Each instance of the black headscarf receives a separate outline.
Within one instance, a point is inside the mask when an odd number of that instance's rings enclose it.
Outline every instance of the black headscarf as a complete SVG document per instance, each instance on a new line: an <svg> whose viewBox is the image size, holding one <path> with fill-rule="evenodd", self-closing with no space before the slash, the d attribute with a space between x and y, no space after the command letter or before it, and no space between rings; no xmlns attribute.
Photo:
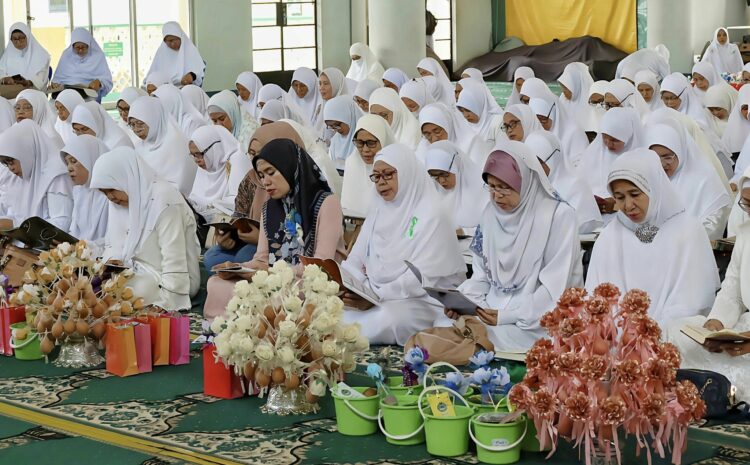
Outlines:
<svg viewBox="0 0 750 465"><path fill-rule="evenodd" d="M272 261L282 259L292 264L299 264L299 255L313 256L315 247L315 233L319 209L323 202L332 192L325 178L314 161L305 150L289 139L276 139L267 143L253 161L256 172L258 160L265 160L280 172L290 186L290 191L283 199L268 199L263 208L265 233L268 239L270 255L275 257ZM296 224L301 226L304 243L299 242Z"/></svg>

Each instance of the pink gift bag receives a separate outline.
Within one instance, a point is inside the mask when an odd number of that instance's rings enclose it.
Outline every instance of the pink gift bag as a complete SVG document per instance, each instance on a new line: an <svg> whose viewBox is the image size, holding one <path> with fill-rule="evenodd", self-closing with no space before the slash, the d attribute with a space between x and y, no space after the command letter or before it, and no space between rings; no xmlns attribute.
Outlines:
<svg viewBox="0 0 750 465"><path fill-rule="evenodd" d="M190 321L188 316L179 314L175 314L169 317L170 323L170 348L169 359L170 365L180 365L189 363L190 355L190 336L189 327Z"/></svg>

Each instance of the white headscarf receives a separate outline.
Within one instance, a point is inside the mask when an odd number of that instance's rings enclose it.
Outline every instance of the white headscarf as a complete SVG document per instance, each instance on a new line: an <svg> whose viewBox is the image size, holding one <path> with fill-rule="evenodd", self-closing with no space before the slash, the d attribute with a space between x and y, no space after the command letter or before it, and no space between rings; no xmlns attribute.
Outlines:
<svg viewBox="0 0 750 465"><path fill-rule="evenodd" d="M370 207L372 198L376 194L374 185L369 178L372 173L373 165L366 165L358 152L346 159L341 197L342 212L347 216L359 218L366 218ZM360 130L365 130L374 136L380 143L382 149L396 142L393 132L385 120L377 115L365 114L358 121L355 130L350 133L353 139Z"/></svg>
<svg viewBox="0 0 750 465"><path fill-rule="evenodd" d="M355 102L348 96L344 95L333 98L327 102L324 111L324 121L332 120L346 124L349 128L349 132L345 137L337 132L332 136L330 143L329 150L331 157L336 165L337 169L345 169L345 160L350 156L357 155L357 150L353 142L354 130L358 121L363 114Z"/></svg>
<svg viewBox="0 0 750 465"><path fill-rule="evenodd" d="M379 194L373 197L371 210L366 219L354 248L368 251L357 255L366 256L366 270L369 282L375 292L379 292L386 284L391 283L407 272L406 260L415 265L428 280L465 274L465 265L460 254L452 218L446 208L442 206L440 197L422 164L417 160L412 149L397 142L384 148L376 155L375 162L381 161L395 168L398 174L398 192L393 200L385 201ZM404 296L388 296L384 298L399 298Z"/></svg>
<svg viewBox="0 0 750 465"><path fill-rule="evenodd" d="M727 120L722 120L709 111L709 121L708 119L709 128L721 139L728 124L728 118L732 113L732 109L739 94L733 98L733 94L725 91L724 86L713 86L707 90L703 99L706 109L713 108L721 108L727 111Z"/></svg>
<svg viewBox="0 0 750 465"><path fill-rule="evenodd" d="M408 82L410 80L408 76L405 72L398 68L389 68L383 73L382 81L387 81L393 84L400 90L404 83Z"/></svg>
<svg viewBox="0 0 750 465"><path fill-rule="evenodd" d="M354 91L353 95L362 99L369 103L369 98L373 91L381 87L382 87L382 80L373 81L369 79L365 79L360 81Z"/></svg>
<svg viewBox="0 0 750 465"><path fill-rule="evenodd" d="M240 140L243 130L243 126L245 123L242 111L234 93L228 90L224 90L210 97L208 104L208 109L209 113L214 112L211 108L213 108L227 114L232 124L232 135L238 140Z"/></svg>
<svg viewBox="0 0 750 465"><path fill-rule="evenodd" d="M665 146L677 155L679 165L670 180L674 189L678 194L687 211L702 222L721 208L731 206L732 199L722 181L713 171L713 167L706 161L696 145L686 140L685 134L677 131L671 126L663 124L656 124L648 128L646 140L646 146L650 148L655 145Z"/></svg>
<svg viewBox="0 0 750 465"><path fill-rule="evenodd" d="M457 102L457 106L470 111L480 117L477 123L466 122L482 140L486 141L494 145L498 127L502 125L502 110L496 102L487 95L486 87L475 80L471 79L462 79L460 82L462 89Z"/></svg>
<svg viewBox="0 0 750 465"><path fill-rule="evenodd" d="M72 114L71 121L72 124L80 124L90 129L95 133L97 138L102 141L109 150L111 150L119 146L123 146L132 147L132 140L126 134L107 113L101 105L93 100L82 104L76 107Z"/></svg>
<svg viewBox="0 0 750 465"><path fill-rule="evenodd" d="M16 123L15 111L12 103L3 97L0 97L0 133L12 125Z"/></svg>
<svg viewBox="0 0 750 465"><path fill-rule="evenodd" d="M506 104L506 108L511 105L520 104L521 102L520 97L520 93L517 89L515 84L516 80L521 79L527 80L535 77L534 71L531 68L524 66L517 68L514 73L512 84L512 89L511 94Z"/></svg>
<svg viewBox="0 0 750 465"><path fill-rule="evenodd" d="M374 105L380 105L393 113L392 120L390 126L393 131L397 141L410 147L416 148L422 137L419 122L411 113L393 89L383 87L372 92L370 99L370 111L372 114Z"/></svg>
<svg viewBox="0 0 750 465"><path fill-rule="evenodd" d="M561 143L566 157L572 166L578 166L581 156L590 143L585 133L576 122L578 120L569 114L565 108L560 104L560 99L556 98L550 91L547 96L542 98L532 97L529 103L529 106L535 115L549 118L552 122L551 132L557 136Z"/></svg>
<svg viewBox="0 0 750 465"><path fill-rule="evenodd" d="M159 87L152 95L158 98L164 108L178 124L184 135L189 137L199 128L211 124L192 105L184 103L181 92L176 87L170 84L166 84Z"/></svg>
<svg viewBox="0 0 750 465"><path fill-rule="evenodd" d="M313 128L323 136L324 140L329 141L334 133L325 127L324 116L324 110L327 102L336 97L345 95L350 96L349 81L338 68L330 67L324 69L320 74L321 76L325 75L328 79L330 83L332 91L331 99L327 101L322 98L315 112L315 121Z"/></svg>
<svg viewBox="0 0 750 465"><path fill-rule="evenodd" d="M350 57L359 55L360 59L356 61L352 60L350 67L347 73L346 77L354 80L360 82L366 79L370 79L374 81L380 81L385 71L375 55L367 45L358 42L351 46L349 52Z"/></svg>
<svg viewBox="0 0 750 465"><path fill-rule="evenodd" d="M98 92L98 100L109 93L113 87L112 75L104 54L99 45L88 30L83 28L75 28L71 34L70 45L63 51L53 77L53 82L68 85L87 85L97 78L101 83L102 87ZM73 47L77 43L83 43L89 46L86 56L82 57L77 54Z"/></svg>
<svg viewBox="0 0 750 465"><path fill-rule="evenodd" d="M522 104L517 104L506 107L506 112L511 114L519 119L524 132L523 141L532 133L539 130L544 130L535 114L528 105ZM498 137L497 141L508 139Z"/></svg>
<svg viewBox="0 0 750 465"><path fill-rule="evenodd" d="M0 134L0 156L12 157L20 162L22 171L21 190L17 195L13 195L13 206L12 210L18 223L30 217L37 216L41 218L44 214L44 201L48 193L72 195L72 184L67 174L67 170L59 155L59 146L51 141L42 129L33 120L23 120L9 128Z"/></svg>
<svg viewBox="0 0 750 465"><path fill-rule="evenodd" d="M254 72L246 71L239 74L234 84L240 84L251 93L247 101L243 100L239 95L237 97L238 101L245 112L257 119L259 118L260 109L258 108L259 96L260 90L263 86L262 82Z"/></svg>
<svg viewBox="0 0 750 465"><path fill-rule="evenodd" d="M68 118L64 121L60 120L59 115L55 123L55 129L62 139L64 144L68 143L70 139L76 137L76 135L72 128L72 115L76 107L84 103L84 101L80 94L75 90L71 89L66 89L59 93L57 97L56 102L60 103L69 113Z"/></svg>
<svg viewBox="0 0 750 465"><path fill-rule="evenodd" d="M511 292L523 288L528 279L545 279L538 274L543 264L542 259L547 242L557 233L550 228L557 208L572 208L561 201L533 155L525 144L508 140L499 145L490 155L483 169L483 176L490 174L504 181L502 173L508 165L500 161L509 155L515 165L513 169L521 179L519 194L521 203L511 211L505 211L490 200L483 211L480 222L481 235L478 231L471 249L483 258L482 263L493 285L502 291ZM546 279L567 279L567 274L559 273ZM550 288L565 288L564 284L560 287L544 286Z"/></svg>
<svg viewBox="0 0 750 465"><path fill-rule="evenodd" d="M454 217L456 229L461 228L475 228L479 223L480 217L489 199L482 189L482 175L481 168L477 165L461 150L453 143L449 141L439 141L430 145L426 150L425 165L426 170L439 170L452 173L456 176L456 183L454 189L446 190L436 183L435 188L442 196L444 205L448 205Z"/></svg>
<svg viewBox="0 0 750 465"><path fill-rule="evenodd" d="M470 68L463 69L461 77L464 78L470 78L475 80L481 83L484 83L484 79L482 71L476 68Z"/></svg>
<svg viewBox="0 0 750 465"><path fill-rule="evenodd" d="M722 140L727 147L732 153L736 153L741 150L746 138L750 133L750 122L742 115L741 110L743 105L750 105L750 86L741 86L738 98L736 103L732 109L722 136Z"/></svg>
<svg viewBox="0 0 750 465"><path fill-rule="evenodd" d="M588 132L598 132L600 122L606 111L602 105L593 105L589 104L592 110L591 113L591 117L587 124L584 125L584 130ZM596 81L590 87L587 98L587 103L593 94L598 94L604 97L606 93L609 82L604 80Z"/></svg>
<svg viewBox="0 0 750 465"><path fill-rule="evenodd" d="M452 106L455 106L454 87L442 66L433 58L428 57L421 59L417 66L418 69L422 69L431 73L437 81L437 85L441 88L440 95L432 94L436 101L440 101L451 107L446 99L449 98L452 102Z"/></svg>
<svg viewBox="0 0 750 465"><path fill-rule="evenodd" d="M341 192L342 184L342 179L329 155L325 145L312 130L292 120L287 119L283 119L278 121L288 124L298 135L302 141L304 148L316 164L328 183L333 193L338 194Z"/></svg>
<svg viewBox="0 0 750 465"><path fill-rule="evenodd" d="M144 81L148 82L151 75L158 72L167 77L168 81L175 85L179 86L183 77L190 72L194 73L196 77L193 84L201 86L204 77L205 67L205 63L196 47L178 23L173 21L169 21L164 24L162 28L162 34L164 39L169 35L177 37L181 39L181 45L179 50L175 51L168 47L166 43L162 41L155 55L150 68Z"/></svg>
<svg viewBox="0 0 750 465"><path fill-rule="evenodd" d="M614 180L625 180L632 183L648 196L649 203L645 221L637 225L621 212L617 213L617 221L611 221L598 238L594 248L589 268L586 285L589 290L604 282L610 282L624 291L640 289L647 293L651 301L649 315L662 325L667 325L681 318L694 315L711 308L719 283L716 265L705 230L697 219L684 213L684 208L665 173L655 153L646 149L639 149L619 156L608 177L608 186ZM657 234L647 241L655 230Z"/></svg>
<svg viewBox="0 0 750 465"><path fill-rule="evenodd" d="M170 118L157 98L147 96L138 98L131 107L129 117L136 119L146 124L149 129L147 137L136 144L135 149L136 153L145 160L158 175L171 183L185 196L190 195L196 175L197 166L192 160L189 154L188 141L174 121ZM236 98L231 100L236 104Z"/></svg>
<svg viewBox="0 0 750 465"><path fill-rule="evenodd" d="M661 99L660 87L656 75L652 72L648 70L642 70L637 72L634 79L636 90L638 90L638 86L645 84L649 86L653 89L652 97L650 102L646 102L651 112L665 106Z"/></svg>
<svg viewBox="0 0 750 465"><path fill-rule="evenodd" d="M25 89L16 96L15 102L17 106L21 100L25 100L31 105L33 110L32 115L32 120L38 124L49 138L60 147L62 146L62 139L55 129L55 123L57 118L56 113L51 103L43 92L32 89Z"/></svg>
<svg viewBox="0 0 750 465"><path fill-rule="evenodd" d="M441 103L450 108L454 108L456 103L455 95L455 91L451 85L450 89L442 84L435 76L426 76L419 78L426 88L431 98L431 100L437 103ZM407 82L402 88L406 86Z"/></svg>
<svg viewBox="0 0 750 465"><path fill-rule="evenodd" d="M649 112L649 106L645 101L640 93L634 85L625 79L615 79L608 84L606 91L606 93L613 95L620 103L622 107L632 108L638 112L639 116L643 119Z"/></svg>
<svg viewBox="0 0 750 465"><path fill-rule="evenodd" d="M156 226L161 215L167 208L187 210L189 209L184 199L175 187L158 176L144 159L136 154L132 148L120 147L101 156L94 167L91 182L91 189L114 189L122 191L128 195L129 203L127 207L110 204L109 209L110 225L107 229L106 240L108 247L113 249L112 257L127 263L133 259ZM161 108L157 101L154 108ZM112 227L115 225L124 225L127 227Z"/></svg>
<svg viewBox="0 0 750 465"><path fill-rule="evenodd" d="M550 132L542 130L530 134L525 143L533 154L547 164L550 168L549 181L562 198L575 209L580 234L590 233L602 225L602 218L593 194L585 180L579 175L574 166L570 164L557 136Z"/></svg>
<svg viewBox="0 0 750 465"><path fill-rule="evenodd" d="M660 44L651 49L643 49L637 50L626 57L618 63L615 75L615 79L621 79L624 68L630 68L636 72L645 69L650 70L661 79L667 76L671 72L669 63L670 53L666 46Z"/></svg>
<svg viewBox="0 0 750 465"><path fill-rule="evenodd" d="M407 82L402 85L399 92L399 95L402 99L407 98L413 101L419 105L419 109L415 112L411 112L417 119L421 110L427 105L435 102L427 87L424 78L419 78Z"/></svg>
<svg viewBox="0 0 750 465"><path fill-rule="evenodd" d="M305 67L301 67L295 70L292 77L292 82L299 81L307 87L308 91L304 98L299 98L296 93L293 87L290 87L288 94L291 101L301 108L303 116L307 118L310 125L314 127L316 124L316 112L323 101L320 94L318 77L314 71Z"/></svg>
<svg viewBox="0 0 750 465"><path fill-rule="evenodd" d="M183 101L193 106L205 119L209 119L207 108L209 99L209 97L203 89L193 84L189 84L181 88L180 91L183 97Z"/></svg>
<svg viewBox="0 0 750 465"><path fill-rule="evenodd" d="M603 142L603 133L625 143L622 153L632 150L641 146L643 141L641 120L632 108L613 108L606 112L600 123L600 132L582 155L579 169L579 173L587 180L594 195L601 197L609 197L607 179L613 164L619 155L610 151Z"/></svg>
<svg viewBox="0 0 750 465"><path fill-rule="evenodd" d="M60 156L63 160L66 155L73 156L88 172L88 179L84 185L76 185L72 186L73 198L73 207L70 234L79 239L90 241L96 241L105 237L108 221L108 199L101 191L90 187L91 180L95 163L102 154L108 151L107 147L97 138L87 134L74 137L68 141L61 151Z"/></svg>
<svg viewBox="0 0 750 465"><path fill-rule="evenodd" d="M468 155L476 164L480 165L484 163L491 147L486 141L480 139L469 127L465 119L455 111L450 109L441 103L433 103L425 107L420 113L419 124L421 129L426 124L430 123L441 127L448 134L448 140L452 142L460 149ZM424 164L427 150L431 145L429 141L423 137L416 151L417 156Z"/></svg>
<svg viewBox="0 0 750 465"><path fill-rule="evenodd" d="M239 144L230 133L220 126L201 126L192 135L190 139L204 155L206 169L198 168L195 179L189 199L202 207L217 206L230 210L234 210L234 201L240 183L232 183L232 178L242 180L251 166L249 158L241 152ZM230 176L230 165L232 174L235 169L239 170L243 168L230 163L243 158L247 160L244 172L237 176Z"/></svg>
<svg viewBox="0 0 750 465"><path fill-rule="evenodd" d="M287 100L291 101L291 98L287 92L283 90L280 86L270 83L272 84L266 84L262 86L259 92L258 99L258 104L263 103L264 104L271 100Z"/></svg>
<svg viewBox="0 0 750 465"><path fill-rule="evenodd" d="M701 61L711 63L715 68L718 73L734 74L740 72L743 67L743 61L737 45L730 42L727 28L720 27L716 29L712 38L711 42L704 53ZM717 35L720 30L724 30L728 40L723 45L718 42Z"/></svg>
<svg viewBox="0 0 750 465"><path fill-rule="evenodd" d="M666 77L661 84L661 93L666 91L670 92L679 98L681 102L678 111L691 117L702 127L706 128L708 123L708 118L707 111L703 106L700 98L695 92L687 78L682 73L676 72Z"/></svg>
<svg viewBox="0 0 750 465"><path fill-rule="evenodd" d="M266 120L274 122L284 119L290 119L310 129L309 121L297 111L293 108L289 107L283 100L270 100L264 104L263 108L259 112L258 117L261 121Z"/></svg>
<svg viewBox="0 0 750 465"><path fill-rule="evenodd" d="M589 90L594 81L586 64L577 62L567 64L562 75L558 78L558 82L566 87L572 94L572 99L569 100L562 94L559 99L561 106L576 122L586 122L590 120L592 108L588 103ZM584 129L585 124L578 123Z"/></svg>
<svg viewBox="0 0 750 465"><path fill-rule="evenodd" d="M0 77L11 77L17 75L21 75L24 79L32 81L36 89L43 89L47 87L49 75L50 55L35 38L27 24L18 22L11 25L8 31L8 41L4 52L0 58ZM12 33L16 30L21 31L27 38L27 47L22 50L18 50L13 44L11 40Z"/></svg>

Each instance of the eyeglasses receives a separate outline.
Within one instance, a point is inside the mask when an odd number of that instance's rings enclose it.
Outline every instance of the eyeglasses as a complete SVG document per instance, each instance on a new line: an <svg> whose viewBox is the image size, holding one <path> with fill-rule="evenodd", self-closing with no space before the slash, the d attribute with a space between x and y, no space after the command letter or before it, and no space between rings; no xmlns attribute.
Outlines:
<svg viewBox="0 0 750 465"><path fill-rule="evenodd" d="M379 173L374 173L369 176L370 180L375 184L379 183L381 179L385 181L388 181L392 179L397 173L397 171L393 170L395 171L391 171Z"/></svg>
<svg viewBox="0 0 750 465"><path fill-rule="evenodd" d="M514 192L514 190L508 187L504 187L488 184L486 183L482 185L484 189L498 195L502 197L508 196Z"/></svg>
<svg viewBox="0 0 750 465"><path fill-rule="evenodd" d="M123 116L129 114L130 109L129 105L127 108L122 107L118 105L117 108L118 111L121 116Z"/></svg>
<svg viewBox="0 0 750 465"><path fill-rule="evenodd" d="M441 172L437 174L429 174L431 178L435 180L436 181L446 181L449 177L451 173L449 172Z"/></svg>
<svg viewBox="0 0 750 465"><path fill-rule="evenodd" d="M374 148L378 145L379 141L377 140L362 140L355 138L352 140L357 148L361 148L366 145L369 148Z"/></svg>
<svg viewBox="0 0 750 465"><path fill-rule="evenodd" d="M750 202L746 201L743 197L738 202L738 206L746 213L750 214Z"/></svg>
<svg viewBox="0 0 750 465"><path fill-rule="evenodd" d="M28 38L24 35L22 36L11 36L11 41L15 43L25 42L27 39Z"/></svg>
<svg viewBox="0 0 750 465"><path fill-rule="evenodd" d="M603 101L598 102L594 102L588 101L589 105L595 108L604 108L605 105Z"/></svg>
<svg viewBox="0 0 750 465"><path fill-rule="evenodd" d="M209 145L205 150L196 152L190 152L191 156L195 159L201 158L200 159L204 158L206 153L216 144L220 142L220 140L217 140Z"/></svg>
<svg viewBox="0 0 750 465"><path fill-rule="evenodd" d="M14 108L16 112L33 112L33 107L30 105L15 105Z"/></svg>
<svg viewBox="0 0 750 465"><path fill-rule="evenodd" d="M614 108L622 107L623 103L634 93L630 93L621 100L620 102L616 103L604 102L603 105L606 111L607 110Z"/></svg>
<svg viewBox="0 0 750 465"><path fill-rule="evenodd" d="M342 123L340 122L336 122L332 123L326 123L326 127L329 129L337 132L342 129Z"/></svg>
<svg viewBox="0 0 750 465"><path fill-rule="evenodd" d="M506 123L501 126L502 131L506 133L514 129L520 124L520 120L514 120L509 123Z"/></svg>
<svg viewBox="0 0 750 465"><path fill-rule="evenodd" d="M664 155L659 155L662 165L670 165L676 162L678 158L675 154L668 154Z"/></svg>
<svg viewBox="0 0 750 465"><path fill-rule="evenodd" d="M0 158L0 164L4 166L9 167L14 164L15 159L7 157L4 157Z"/></svg>
<svg viewBox="0 0 750 465"><path fill-rule="evenodd" d="M142 130L147 128L148 127L146 123L139 121L134 122L130 121L132 122L128 122L128 126L132 129L135 130Z"/></svg>
<svg viewBox="0 0 750 465"><path fill-rule="evenodd" d="M545 159L542 161L545 163L551 158L552 158L555 154L556 153L561 151L558 149L554 149L552 153Z"/></svg>
<svg viewBox="0 0 750 465"><path fill-rule="evenodd" d="M678 94L679 95L673 96L675 95L669 96L664 94L664 92L663 91L661 97L663 101L668 102L678 100L683 93L685 89Z"/></svg>

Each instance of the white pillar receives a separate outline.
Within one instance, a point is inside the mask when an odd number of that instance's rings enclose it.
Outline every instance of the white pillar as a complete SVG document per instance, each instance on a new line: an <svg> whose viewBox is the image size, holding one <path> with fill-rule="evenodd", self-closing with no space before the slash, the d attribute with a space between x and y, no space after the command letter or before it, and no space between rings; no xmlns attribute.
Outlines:
<svg viewBox="0 0 750 465"><path fill-rule="evenodd" d="M369 22L369 46L380 60L384 67L398 67L411 76L417 77L416 64L425 57L426 49L425 5L424 0L370 0L368 4Z"/></svg>
<svg viewBox="0 0 750 465"><path fill-rule="evenodd" d="M659 44L665 44L670 51L670 65L673 72L692 72L692 48L690 43L691 25L691 14L688 1L680 0L649 0L647 6L647 19L648 23L647 38L647 45L650 49Z"/></svg>

